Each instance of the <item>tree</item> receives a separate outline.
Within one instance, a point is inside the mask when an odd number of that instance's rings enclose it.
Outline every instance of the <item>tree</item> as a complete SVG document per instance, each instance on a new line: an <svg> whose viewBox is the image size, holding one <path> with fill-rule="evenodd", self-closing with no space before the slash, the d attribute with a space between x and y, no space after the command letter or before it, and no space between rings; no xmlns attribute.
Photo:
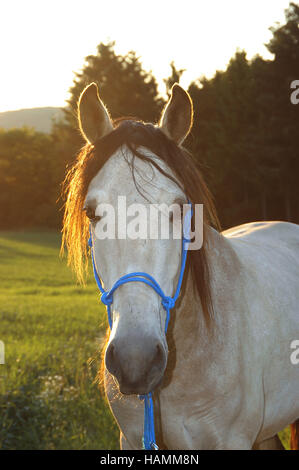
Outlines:
<svg viewBox="0 0 299 470"><path fill-rule="evenodd" d="M0 130L0 183L1 187L0 200L0 211L1 215L0 228L12 228L36 226L57 227L59 220L56 203L59 193L59 183L61 179L61 170L55 158L55 152L54 143L51 136L26 128L9 130Z"/></svg>
<svg viewBox="0 0 299 470"><path fill-rule="evenodd" d="M71 96L68 103L72 111L69 115L70 121L73 122L73 114L76 110L78 99L80 94L86 85L92 82L96 82L99 88L101 97L103 101L107 106L113 118L118 118L124 116L133 116L146 121L157 121L159 114L164 103L158 95L156 80L151 73L143 70L141 62L134 51L129 52L123 56L116 54L114 49L115 43L111 42L107 44L100 43L97 48L97 54L86 57L82 71L77 73L70 91Z"/></svg>
<svg viewBox="0 0 299 470"><path fill-rule="evenodd" d="M80 95L84 88L92 82L97 82L101 98L111 113L112 118L131 116L145 121L156 122L160 115L164 102L158 94L157 83L151 72L144 71L141 63L133 50L123 56L115 54L115 43L111 42L107 44L100 43L97 47L97 54L87 56L81 71L76 73L70 92L70 97L65 113L65 121L54 124L52 134L59 150L60 158L64 160L64 164L70 164L74 159L75 155L84 143L78 128L77 117L77 103Z"/></svg>
<svg viewBox="0 0 299 470"><path fill-rule="evenodd" d="M299 5L292 2L285 11L286 23L283 25L279 24L270 28L273 36L268 45L267 46L268 50L275 56L274 62L276 70L284 70L284 76L286 80L298 79L299 75L299 30L298 26L299 22Z"/></svg>
<svg viewBox="0 0 299 470"><path fill-rule="evenodd" d="M297 139L299 124L299 105L292 104L290 98L292 80L299 80L299 6L292 2L286 12L286 23L271 28L273 36L267 47L274 55L273 60L265 60L258 56L248 62L245 52L237 52L225 71L216 73L210 81L203 77L195 81L188 87L195 106L195 123L188 144L199 160L211 172L210 180L223 227L229 226L256 219L279 219L299 222L298 191L299 164Z"/></svg>
<svg viewBox="0 0 299 470"><path fill-rule="evenodd" d="M294 3L290 3L289 8L285 11L286 23L282 25L279 24L274 27L270 28L273 34L272 38L267 46L270 52L274 55L274 59L271 65L271 79L269 82L269 86L275 99L275 109L273 106L273 137L275 137L276 147L279 153L280 185L283 196L285 211L287 220L298 220L299 216L298 199L299 201L298 186L299 163L298 150L299 106L292 103L290 97L292 91L291 86L292 82L299 79L299 5Z"/></svg>
<svg viewBox="0 0 299 470"><path fill-rule="evenodd" d="M164 83L165 83L167 95L170 96L171 89L174 84L180 82L180 79L182 75L186 70L187 69L177 69L174 63L174 61L173 60L170 64L171 70L171 74L167 79L163 79Z"/></svg>
<svg viewBox="0 0 299 470"><path fill-rule="evenodd" d="M189 88L189 92L193 100L195 109L193 129L189 144L193 152L204 166L209 169L211 190L215 196L222 223L224 227L237 223L244 222L251 214L251 209L255 204L250 198L250 192L253 184L257 188L261 182L256 163L258 156L253 146L253 138L258 119L258 111L255 105L256 93L255 84L250 64L247 59L245 51L239 51L231 60L226 71L222 72L217 72L211 80L203 78L192 83Z"/></svg>

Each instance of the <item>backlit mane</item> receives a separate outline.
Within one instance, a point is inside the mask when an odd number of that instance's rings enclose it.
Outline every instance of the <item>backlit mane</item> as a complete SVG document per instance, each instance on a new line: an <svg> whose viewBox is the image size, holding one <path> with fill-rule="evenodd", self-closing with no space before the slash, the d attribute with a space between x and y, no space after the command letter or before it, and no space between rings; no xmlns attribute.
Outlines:
<svg viewBox="0 0 299 470"><path fill-rule="evenodd" d="M149 161L164 175L173 180L181 187L188 198L194 204L203 204L204 210L204 226L211 225L219 227L218 220L211 196L198 167L191 154L171 140L156 126L138 121L130 120L123 120L114 123L115 129L93 145L86 145L79 154L72 168L68 171L63 186L63 193L66 198L65 210L63 222L62 252L65 245L68 250L68 264L72 266L75 271L80 282L83 282L88 262L87 244L89 221L82 209L90 182L113 153L123 145L127 146L136 157ZM188 255L187 270L191 269L194 285L199 295L206 321L209 322L212 310L209 277L209 270L206 251L205 235L203 246L200 250L191 250ZM158 156L172 171L176 178L162 169L157 162L144 155L137 150L141 146L145 147ZM130 165L134 179L134 157Z"/></svg>

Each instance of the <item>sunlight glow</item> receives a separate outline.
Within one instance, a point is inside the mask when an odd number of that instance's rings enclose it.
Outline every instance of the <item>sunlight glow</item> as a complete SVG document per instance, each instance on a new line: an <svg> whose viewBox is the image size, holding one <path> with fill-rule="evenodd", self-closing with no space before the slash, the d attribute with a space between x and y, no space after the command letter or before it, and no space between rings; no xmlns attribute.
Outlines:
<svg viewBox="0 0 299 470"><path fill-rule="evenodd" d="M153 0L149 1L134 0L107 2L91 0L82 1L74 0L25 0L1 1L0 56L1 71L0 80L0 111L43 106L64 106L75 72L82 68L85 56L96 53L97 44L111 40L116 40L116 51L123 54L134 49L141 58L144 68L153 72L159 82L161 94L166 93L162 79L170 75L170 63L173 59L177 68L187 68L180 83L187 87L191 81L202 75L212 76L216 70L224 69L237 48L246 50L249 59L258 53L267 58L271 58L264 45L272 37L268 27L284 20L284 9L288 7L289 0L254 0L250 2L242 0L187 0L180 2L173 0Z"/></svg>

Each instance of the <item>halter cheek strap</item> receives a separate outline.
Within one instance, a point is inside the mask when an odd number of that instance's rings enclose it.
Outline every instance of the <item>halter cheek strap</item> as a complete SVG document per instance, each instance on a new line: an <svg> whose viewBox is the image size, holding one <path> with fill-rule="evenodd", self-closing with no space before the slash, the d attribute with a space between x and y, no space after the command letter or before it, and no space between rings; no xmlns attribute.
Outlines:
<svg viewBox="0 0 299 470"><path fill-rule="evenodd" d="M181 267L178 282L174 296L172 297L166 295L156 280L149 274L142 272L134 272L123 276L118 279L109 291L105 291L95 265L94 254L92 246L92 236L90 227L90 237L88 243L91 249L91 254L93 270L95 279L101 294L101 302L106 305L109 325L112 330L112 325L111 306L113 302L113 294L117 288L124 284L132 282L141 282L146 284L153 289L161 298L161 303L166 312L165 333L166 334L170 317L170 311L175 305L175 303L179 296L182 284L185 268L188 248L188 244L190 240L191 220L193 213L192 204L189 202L190 209L185 216L183 230ZM158 450L155 439L154 416L152 393L151 392L145 395L139 395L139 399L144 400L144 424L143 447L147 450Z"/></svg>

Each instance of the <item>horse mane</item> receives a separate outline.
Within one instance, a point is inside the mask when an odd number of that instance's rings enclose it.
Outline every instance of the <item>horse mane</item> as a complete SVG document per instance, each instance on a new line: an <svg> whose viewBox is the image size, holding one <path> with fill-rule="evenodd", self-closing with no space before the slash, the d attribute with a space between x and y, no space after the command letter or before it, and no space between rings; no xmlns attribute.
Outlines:
<svg viewBox="0 0 299 470"><path fill-rule="evenodd" d="M212 308L209 269L207 255L205 229L209 224L219 228L219 224L212 198L203 178L197 163L189 152L176 144L173 140L169 139L160 129L152 124L127 119L114 122L114 130L93 144L87 144L79 153L74 164L69 170L63 183L63 194L66 199L62 233L62 253L65 245L68 251L68 264L73 267L80 282L84 282L88 264L87 242L89 222L83 210L83 206L90 182L109 158L119 148L126 144L133 154L133 159L129 162L136 187L139 192L134 176L134 157L148 161L158 169L162 174L176 182L183 190L188 199L194 204L203 204L204 210L204 236L202 249L196 250L190 250L188 256L186 270L191 272L194 285L200 299L205 320L210 323ZM173 174L162 169L156 161L138 151L138 147L144 147L148 149L164 161Z"/></svg>

